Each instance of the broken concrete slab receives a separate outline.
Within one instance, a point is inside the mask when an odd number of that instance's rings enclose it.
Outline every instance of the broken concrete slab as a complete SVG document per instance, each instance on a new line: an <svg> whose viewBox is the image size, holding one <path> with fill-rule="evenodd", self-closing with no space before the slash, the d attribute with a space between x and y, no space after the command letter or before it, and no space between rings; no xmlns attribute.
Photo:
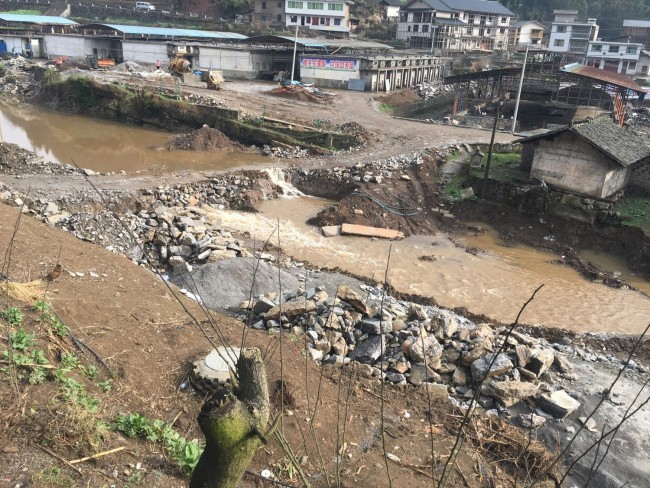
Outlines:
<svg viewBox="0 0 650 488"><path fill-rule="evenodd" d="M510 407L524 399L535 395L539 389L539 385L534 383L508 380L506 381L500 381L489 384L485 384L482 390L484 394L497 398L505 407Z"/></svg>
<svg viewBox="0 0 650 488"><path fill-rule="evenodd" d="M474 361L471 366L472 377L476 381L480 381L484 376L489 377L498 376L511 370L515 366L505 354L499 354L490 368L487 370L494 355L494 354L489 354Z"/></svg>
<svg viewBox="0 0 650 488"><path fill-rule="evenodd" d="M344 223L341 227L341 235L350 235L366 237L373 237L389 239L402 239L406 236L400 231L383 228L366 226L353 224Z"/></svg>
<svg viewBox="0 0 650 488"><path fill-rule="evenodd" d="M334 226L325 226L321 227L321 231L324 237L333 237L341 235L341 227L340 225L336 225Z"/></svg>
<svg viewBox="0 0 650 488"><path fill-rule="evenodd" d="M313 301L307 300L300 300L293 302L287 302L276 305L265 314L265 319L278 319L282 316L291 317L308 313L315 310L316 306Z"/></svg>

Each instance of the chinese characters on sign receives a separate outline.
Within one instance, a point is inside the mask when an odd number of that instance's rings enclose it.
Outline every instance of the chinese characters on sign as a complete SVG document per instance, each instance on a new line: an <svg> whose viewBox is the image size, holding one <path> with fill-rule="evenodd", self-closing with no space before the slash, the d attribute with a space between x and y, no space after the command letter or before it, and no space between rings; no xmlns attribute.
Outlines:
<svg viewBox="0 0 650 488"><path fill-rule="evenodd" d="M357 66L357 60L349 60L327 59L301 58L301 63L303 67L307 67L325 69L352 70L356 70Z"/></svg>

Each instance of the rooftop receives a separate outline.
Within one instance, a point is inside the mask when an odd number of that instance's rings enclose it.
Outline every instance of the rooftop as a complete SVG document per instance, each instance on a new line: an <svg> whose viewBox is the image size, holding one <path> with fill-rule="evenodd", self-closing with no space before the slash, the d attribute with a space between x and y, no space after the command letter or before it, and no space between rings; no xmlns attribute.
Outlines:
<svg viewBox="0 0 650 488"><path fill-rule="evenodd" d="M330 48L373 49L384 50L393 49L391 46L373 41L361 41L353 39L322 39L298 37L297 44L303 47L320 48ZM293 45L295 40L294 36L261 35L248 38L243 42L247 44L270 44Z"/></svg>
<svg viewBox="0 0 650 488"><path fill-rule="evenodd" d="M541 28L545 28L545 26L541 23L536 21L530 20L522 20L512 24L512 27L517 28L519 28L529 24L535 24Z"/></svg>
<svg viewBox="0 0 650 488"><path fill-rule="evenodd" d="M624 20L623 23L623 27L633 27L650 28L650 20Z"/></svg>
<svg viewBox="0 0 650 488"><path fill-rule="evenodd" d="M621 128L608 117L602 117L592 121L574 125L550 131L544 134L534 135L520 140L517 142L527 142L547 138L552 138L561 133L569 131L577 135L624 167L628 166L642 160L650 159L650 146L647 142L645 137L627 128Z"/></svg>
<svg viewBox="0 0 650 488"><path fill-rule="evenodd" d="M182 38L200 38L230 40L237 40L246 39L247 37L241 34L230 32L220 32L184 29L151 27L144 26L97 23L81 25L80 28L88 28L112 30L127 35L131 35L145 37L159 37Z"/></svg>
<svg viewBox="0 0 650 488"><path fill-rule="evenodd" d="M588 78L612 85L620 88L624 88L632 90L640 94L645 92L633 79L628 76L589 66L586 66L579 63L571 63L560 68L560 71Z"/></svg>
<svg viewBox="0 0 650 488"><path fill-rule="evenodd" d="M63 17L52 16L30 15L0 13L0 20L7 22L52 25L75 25L78 23Z"/></svg>
<svg viewBox="0 0 650 488"><path fill-rule="evenodd" d="M442 0L446 5L454 10L461 11L486 13L506 15L510 16L515 15L509 9L502 5L497 1L485 0Z"/></svg>

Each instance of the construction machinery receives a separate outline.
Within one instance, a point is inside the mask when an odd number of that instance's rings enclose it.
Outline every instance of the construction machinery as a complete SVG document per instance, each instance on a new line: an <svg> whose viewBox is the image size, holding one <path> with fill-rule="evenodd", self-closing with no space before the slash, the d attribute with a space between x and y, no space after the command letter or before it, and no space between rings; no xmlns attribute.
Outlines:
<svg viewBox="0 0 650 488"><path fill-rule="evenodd" d="M168 69L171 74L180 78L184 78L184 75L191 72L191 64L188 60L181 56L177 56L171 60Z"/></svg>

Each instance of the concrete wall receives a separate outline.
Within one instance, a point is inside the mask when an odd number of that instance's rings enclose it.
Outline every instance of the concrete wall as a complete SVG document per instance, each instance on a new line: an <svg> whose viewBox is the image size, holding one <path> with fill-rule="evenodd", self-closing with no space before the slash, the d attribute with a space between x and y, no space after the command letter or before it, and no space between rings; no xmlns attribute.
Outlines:
<svg viewBox="0 0 650 488"><path fill-rule="evenodd" d="M22 37L20 36L0 35L0 40L5 41L8 52L22 53L24 46L24 42Z"/></svg>
<svg viewBox="0 0 650 488"><path fill-rule="evenodd" d="M195 59L195 65L200 68L217 70L221 70L226 78L247 79L255 79L257 76L257 72L272 69L270 60L261 55L252 53L249 51L229 48L211 47L202 46L198 48L199 52L198 59Z"/></svg>
<svg viewBox="0 0 650 488"><path fill-rule="evenodd" d="M137 42L124 40L122 43L123 61L133 61L139 63L146 63L155 64L158 59L164 66L169 60L167 44L166 42L155 43L153 42Z"/></svg>
<svg viewBox="0 0 650 488"><path fill-rule="evenodd" d="M647 161L643 163L637 163L631 167L631 173L629 183L630 186L633 187L648 191L650 192L650 161Z"/></svg>
<svg viewBox="0 0 650 488"><path fill-rule="evenodd" d="M592 146L576 137L573 133L567 131L551 140L542 139L535 151L531 172L531 177L541 180L565 190L600 198L605 198L624 188L629 178L628 169L618 165Z"/></svg>
<svg viewBox="0 0 650 488"><path fill-rule="evenodd" d="M45 34L43 37L46 54L50 56L63 56L83 58L85 59L86 54L92 54L92 49L88 50L85 43L86 39L78 35Z"/></svg>

